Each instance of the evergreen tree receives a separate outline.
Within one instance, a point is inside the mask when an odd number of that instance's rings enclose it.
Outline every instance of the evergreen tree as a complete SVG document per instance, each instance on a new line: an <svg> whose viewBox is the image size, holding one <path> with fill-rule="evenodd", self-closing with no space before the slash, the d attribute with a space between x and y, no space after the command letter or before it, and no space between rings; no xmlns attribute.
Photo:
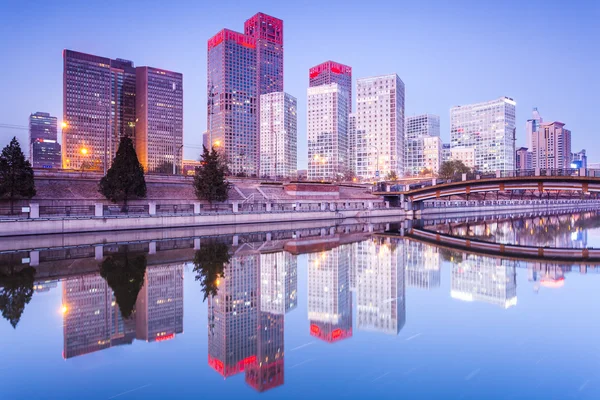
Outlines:
<svg viewBox="0 0 600 400"><path fill-rule="evenodd" d="M30 163L24 156L24 155L15 136L8 145L4 148L0 156L0 198L7 198L10 202L10 213L13 215L14 201L20 198L25 198L29 199L36 195L34 177L34 173Z"/></svg>
<svg viewBox="0 0 600 400"><path fill-rule="evenodd" d="M143 285L147 264L147 260L145 254L132 254L127 252L127 247L124 252L115 254L107 257L100 265L100 274L106 281L113 291L122 316L126 319L130 317L134 309L139 292Z"/></svg>
<svg viewBox="0 0 600 400"><path fill-rule="evenodd" d="M200 250L196 251L194 258L194 272L196 272L196 281L200 281L205 301L208 296L216 296L220 280L224 278L224 267L230 260L229 247L224 243L208 243L202 244Z"/></svg>
<svg viewBox="0 0 600 400"><path fill-rule="evenodd" d="M210 203L215 202L222 202L227 200L229 196L229 191L231 184L226 180L227 166L221 154L214 148L210 151L203 145L202 163L196 170L196 174L194 178L194 186L196 195L198 199L205 200Z"/></svg>
<svg viewBox="0 0 600 400"><path fill-rule="evenodd" d="M143 168L139 161L131 139L127 136L122 136L118 150L111 167L100 181L99 192L114 203L120 201L124 201L124 209L127 210L127 203L130 198L146 198L146 186Z"/></svg>

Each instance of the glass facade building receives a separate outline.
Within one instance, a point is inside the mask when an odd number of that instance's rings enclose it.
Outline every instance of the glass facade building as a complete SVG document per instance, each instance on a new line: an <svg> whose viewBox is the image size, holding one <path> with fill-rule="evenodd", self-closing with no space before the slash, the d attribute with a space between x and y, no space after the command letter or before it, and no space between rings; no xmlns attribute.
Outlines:
<svg viewBox="0 0 600 400"><path fill-rule="evenodd" d="M336 83L308 88L307 132L308 144L308 180L332 180L342 175L348 166L348 157L347 153L348 141L347 133L348 121L348 93Z"/></svg>
<svg viewBox="0 0 600 400"><path fill-rule="evenodd" d="M207 74L208 110L208 137L211 147L218 147L225 155L231 173L259 176L260 170L260 95L275 92L283 92L283 21L259 12L245 22L244 34L224 29L208 40L208 69Z"/></svg>
<svg viewBox="0 0 600 400"><path fill-rule="evenodd" d="M296 175L297 167L297 99L285 92L273 92L260 96L260 147L261 151L260 166L260 177L283 178L289 178Z"/></svg>
<svg viewBox="0 0 600 400"><path fill-rule="evenodd" d="M450 109L451 125L451 149L469 147L475 150L475 169L482 171L513 171L515 166L515 115L516 103L512 98L502 97L495 100L462 106L456 106Z"/></svg>
<svg viewBox="0 0 600 400"><path fill-rule="evenodd" d="M405 138L406 150L405 159L406 175L411 176L419 175L426 168L426 158L425 151L426 145L423 139L433 137L439 137L440 133L440 127L439 116L428 114L406 117L405 126ZM435 155L432 151L428 154L431 165L431 157ZM439 165L434 165L434 168L437 172ZM429 146L436 143L428 143Z"/></svg>
<svg viewBox="0 0 600 400"><path fill-rule="evenodd" d="M171 173L175 162L175 172L181 172L182 162L183 136L183 75L179 73L148 67L137 67L136 72L136 120L137 118L135 141L138 158L146 171L153 172Z"/></svg>
<svg viewBox="0 0 600 400"><path fill-rule="evenodd" d="M405 161L404 127L405 119L405 86L401 79L395 74L357 79L357 101L356 124L357 135L356 144L356 150L357 177L364 179L376 179L392 172L400 176L404 175Z"/></svg>
<svg viewBox="0 0 600 400"><path fill-rule="evenodd" d="M336 83L346 91L350 100L348 108L350 114L352 111L352 67L332 61L327 61L309 69L309 87L313 87L335 83Z"/></svg>
<svg viewBox="0 0 600 400"><path fill-rule="evenodd" d="M62 167L61 156L61 146L57 141L57 118L47 113L41 112L37 112L29 116L29 159L33 168L39 168L58 169Z"/></svg>

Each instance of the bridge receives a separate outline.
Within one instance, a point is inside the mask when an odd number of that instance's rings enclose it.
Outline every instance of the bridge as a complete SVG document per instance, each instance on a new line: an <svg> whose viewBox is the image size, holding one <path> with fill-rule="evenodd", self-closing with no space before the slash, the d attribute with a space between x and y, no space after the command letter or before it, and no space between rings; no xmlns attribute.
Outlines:
<svg viewBox="0 0 600 400"><path fill-rule="evenodd" d="M474 193L501 192L538 193L540 198L546 192L549 198L550 192L578 192L584 194L600 192L600 170L580 169L540 170L542 169L518 171L497 171L493 174L481 175L463 174L452 179L443 180L433 179L429 182L409 185L397 185L386 182L379 184L379 190L372 192L383 197L392 203L405 203L405 209L421 209L423 201L446 198L453 196L468 196Z"/></svg>

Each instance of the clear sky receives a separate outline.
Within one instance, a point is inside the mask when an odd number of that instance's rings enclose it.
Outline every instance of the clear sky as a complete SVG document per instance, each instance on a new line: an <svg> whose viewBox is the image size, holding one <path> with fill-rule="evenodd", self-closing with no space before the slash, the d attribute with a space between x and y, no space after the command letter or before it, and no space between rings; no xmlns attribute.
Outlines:
<svg viewBox="0 0 600 400"><path fill-rule="evenodd" d="M600 89L600 1L510 0L492 2L479 0L397 1L306 0L250 1L204 0L196 1L79 1L24 1L2 0L0 7L0 145L4 146L14 134L25 143L27 130L2 128L2 124L27 126L29 113L45 111L62 118L62 50L66 48L108 57L133 60L137 66L147 65L184 73L184 158L197 158L206 124L206 79L207 39L224 27L242 32L245 20L259 11L284 19L285 91L298 98L298 168L306 167L306 94L309 67L330 59L352 66L354 78L397 72L406 85L406 116L428 112L441 115L441 139L449 141L449 110L451 106L488 100L503 96L512 97L517 103L517 146L525 144L525 122L536 105L545 120L560 120L573 132L573 150L587 148L590 162L600 161L599 97Z"/></svg>

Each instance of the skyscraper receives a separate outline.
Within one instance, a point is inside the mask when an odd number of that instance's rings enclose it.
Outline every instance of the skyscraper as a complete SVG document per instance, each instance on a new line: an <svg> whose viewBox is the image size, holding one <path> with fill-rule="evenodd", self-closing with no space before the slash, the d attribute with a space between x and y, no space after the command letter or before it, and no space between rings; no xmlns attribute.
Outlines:
<svg viewBox="0 0 600 400"><path fill-rule="evenodd" d="M356 174L356 141L357 137L356 124L356 114L350 113L348 119L348 167L353 174Z"/></svg>
<svg viewBox="0 0 600 400"><path fill-rule="evenodd" d="M555 121L551 123L541 123L536 132L533 133L532 146L532 160L533 168L552 169L566 169L570 168L571 160L571 131L564 128L564 123Z"/></svg>
<svg viewBox="0 0 600 400"><path fill-rule="evenodd" d="M260 95L260 146L261 150L260 167L260 177L288 178L296 175L297 165L297 101L295 97L283 92L274 92Z"/></svg>
<svg viewBox="0 0 600 400"><path fill-rule="evenodd" d="M537 132L541 123L543 122L543 118L539 114L537 107L534 107L532 113L532 118L527 120L526 125L526 132L527 148L532 150L533 142L533 138L534 132Z"/></svg>
<svg viewBox="0 0 600 400"><path fill-rule="evenodd" d="M66 49L63 53L64 62L63 93L62 165L67 169L89 169L103 171L109 168L118 149L121 137L126 135L131 137L141 162L146 170L153 171L165 162L172 166L173 158L181 166L181 150L183 131L182 113L183 107L182 78L181 74L149 67L135 67L132 61L95 56Z"/></svg>
<svg viewBox="0 0 600 400"><path fill-rule="evenodd" d="M208 77L207 82L208 100L208 128L210 144L219 148L226 156L231 172L258 176L260 161L260 133L259 118L260 112L259 95L283 91L283 21L260 12L245 22L244 34L224 29L208 40Z"/></svg>
<svg viewBox="0 0 600 400"><path fill-rule="evenodd" d="M135 136L135 86L136 82L135 69L131 61L111 59L68 50L63 51L64 66L62 143L63 147L63 169L93 169L101 171L109 167L116 153L121 136L126 135Z"/></svg>
<svg viewBox="0 0 600 400"><path fill-rule="evenodd" d="M406 174L414 176L418 175L426 168L431 169L426 166L425 148L426 149L425 139L435 137L439 138L440 132L440 128L439 115L424 114L422 115L412 116L406 117L405 130L405 138L406 152L405 157ZM439 169L439 161L432 162L432 158L436 155L430 151L428 153L430 164L432 164L432 168L436 170ZM428 141L427 146L435 146L437 142Z"/></svg>
<svg viewBox="0 0 600 400"><path fill-rule="evenodd" d="M57 118L52 116L48 113L41 112L37 112L29 116L29 141L30 145L29 152L29 157L32 167L37 168L61 168L61 147L57 140Z"/></svg>
<svg viewBox="0 0 600 400"><path fill-rule="evenodd" d="M171 173L175 163L175 172L181 171L182 161L183 135L183 76L179 73L148 67L136 67L136 127L135 143L138 159L146 171L153 172Z"/></svg>
<svg viewBox="0 0 600 400"><path fill-rule="evenodd" d="M427 136L433 136L440 137L440 117L432 114L422 114L424 115L410 116L406 117L406 126L405 128L407 140L419 138Z"/></svg>
<svg viewBox="0 0 600 400"><path fill-rule="evenodd" d="M475 168L481 171L514 171L515 162L515 113L516 103L508 97L501 97L495 100L462 106L456 106L450 109L451 123L451 148L473 148L475 152Z"/></svg>
<svg viewBox="0 0 600 400"><path fill-rule="evenodd" d="M344 173L348 166L348 158L347 147L348 139L347 135L348 119L348 93L336 83L308 88L307 136L308 140L308 180L332 180Z"/></svg>
<svg viewBox="0 0 600 400"><path fill-rule="evenodd" d="M333 83L337 83L341 87L348 93L349 103L347 112L352 113L352 68L342 64L331 61L327 61L309 69L309 87L314 87Z"/></svg>
<svg viewBox="0 0 600 400"><path fill-rule="evenodd" d="M356 144L357 164L357 176L364 179L371 179L381 177L391 172L395 173L401 177L404 173L404 158L405 86L401 79L395 74L357 79L357 118L356 122L357 136Z"/></svg>

